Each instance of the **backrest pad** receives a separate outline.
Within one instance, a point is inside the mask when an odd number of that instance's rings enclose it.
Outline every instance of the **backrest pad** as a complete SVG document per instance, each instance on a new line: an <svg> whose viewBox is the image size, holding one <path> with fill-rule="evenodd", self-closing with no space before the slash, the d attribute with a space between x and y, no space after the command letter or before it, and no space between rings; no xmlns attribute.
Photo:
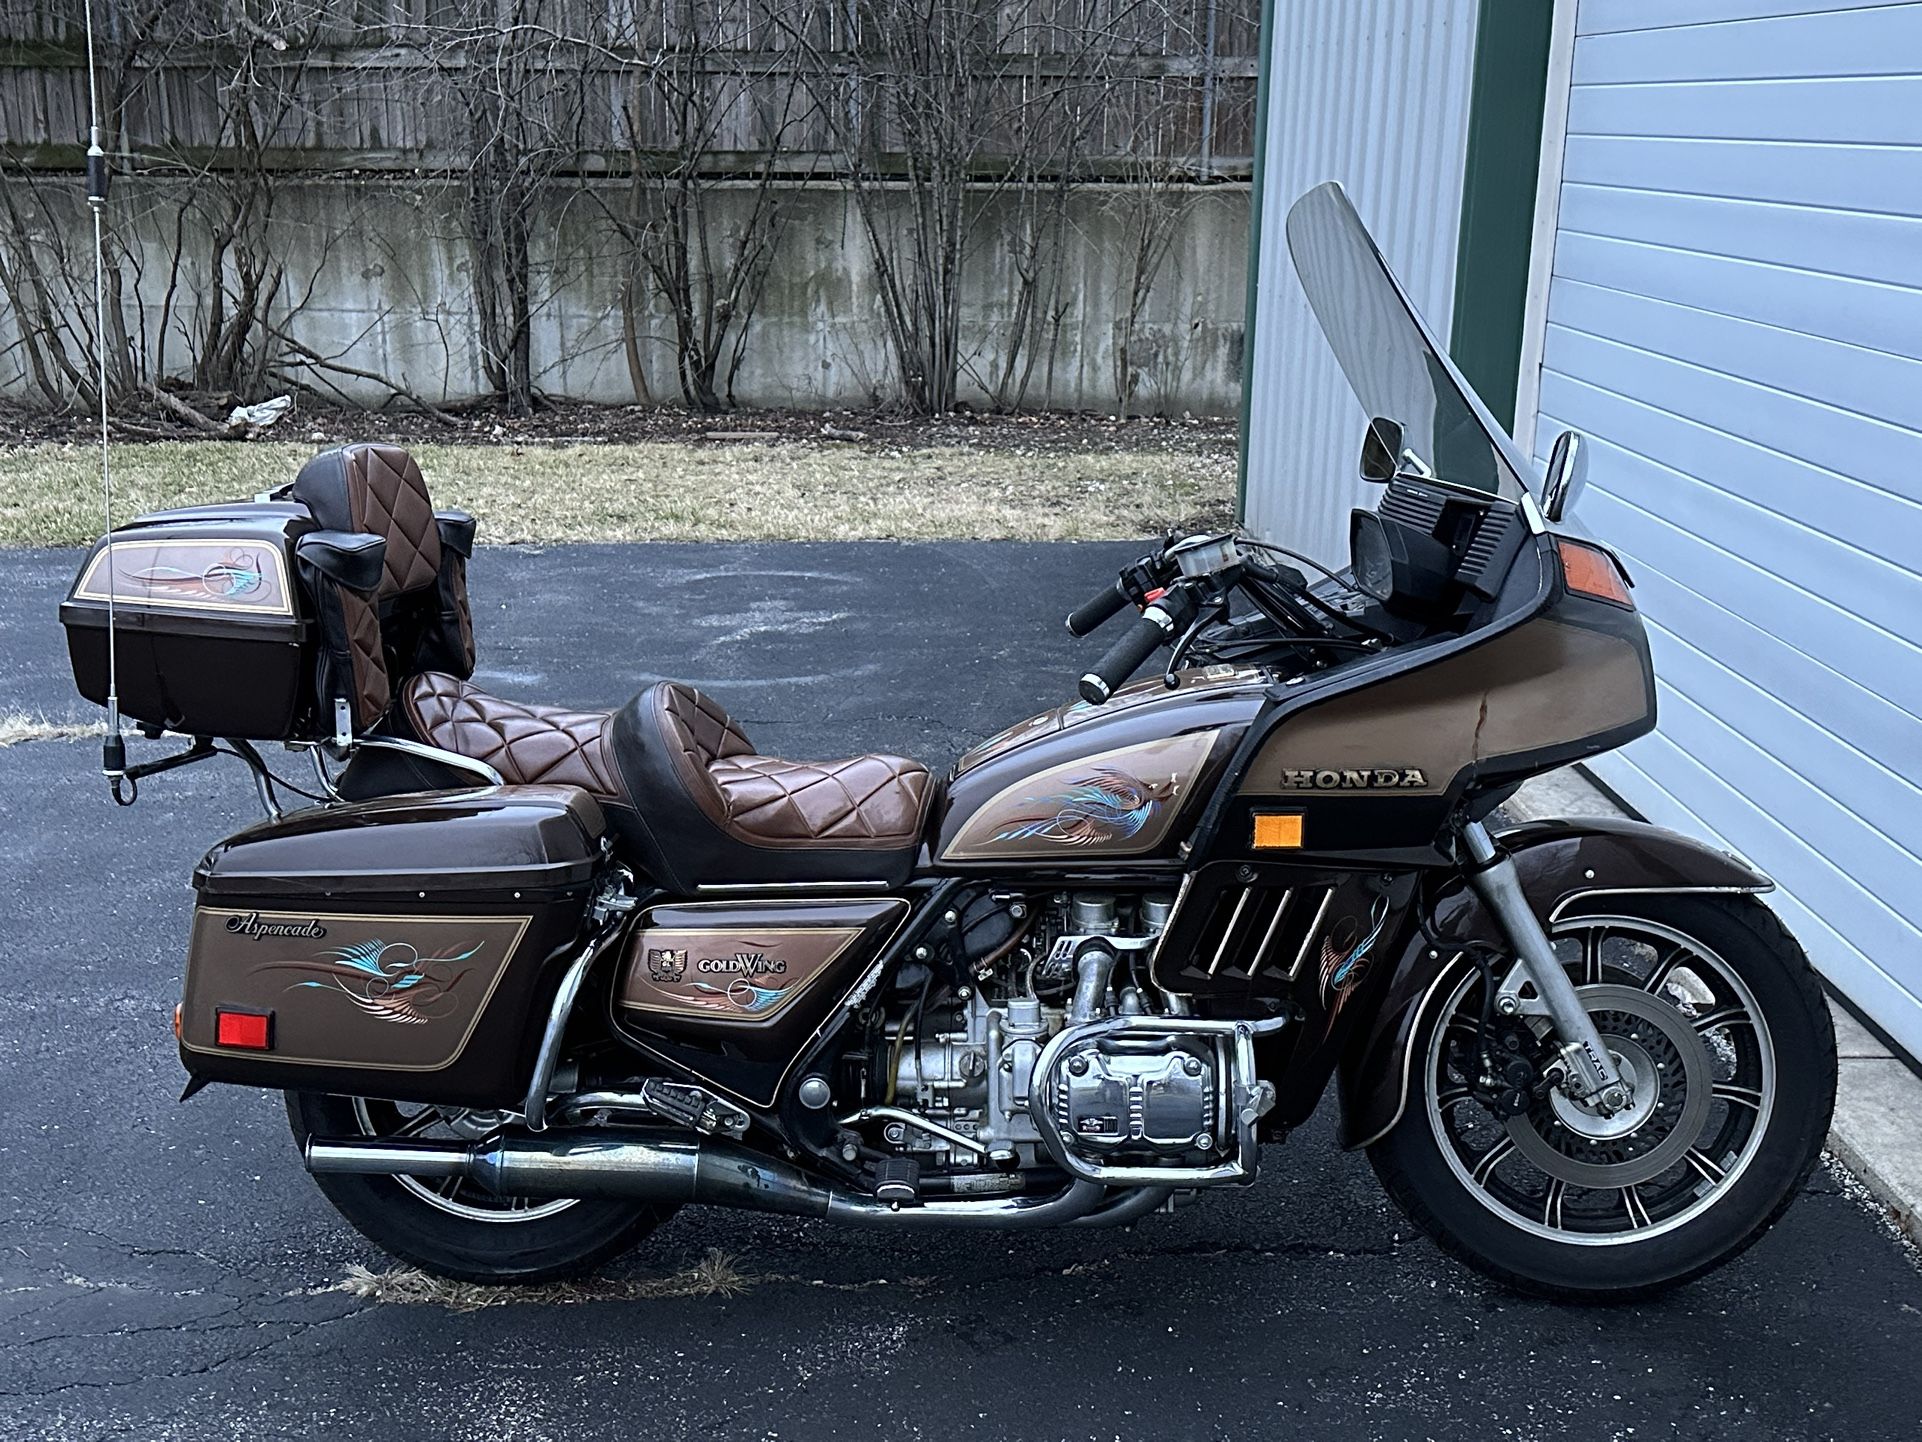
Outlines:
<svg viewBox="0 0 1922 1442"><path fill-rule="evenodd" d="M442 524L449 521L455 547L471 547L472 521L463 514L437 518L419 465L402 447L359 442L322 452L301 468L290 491L324 529L370 533L387 542L382 577L371 597L348 591L315 576L308 577L322 628L319 688L324 730L333 728L335 700L346 700L353 731L371 728L386 713L395 685L425 664L463 676L472 673L473 647L465 587L465 551L443 547Z"/></svg>
<svg viewBox="0 0 1922 1442"><path fill-rule="evenodd" d="M383 601L436 584L441 564L441 548L434 510L420 468L408 452L398 447L358 442L321 453L304 466L293 484L293 498L306 506L323 528L377 534L387 541L385 573L376 599Z"/></svg>

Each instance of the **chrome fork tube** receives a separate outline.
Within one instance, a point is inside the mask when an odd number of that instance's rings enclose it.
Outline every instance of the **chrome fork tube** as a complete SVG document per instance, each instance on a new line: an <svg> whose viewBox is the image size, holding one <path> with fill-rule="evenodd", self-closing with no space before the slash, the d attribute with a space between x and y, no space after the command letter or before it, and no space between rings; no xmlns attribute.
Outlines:
<svg viewBox="0 0 1922 1442"><path fill-rule="evenodd" d="M1478 820L1462 826L1461 836L1472 865L1466 878L1505 933L1526 976L1532 982L1564 1047L1564 1055L1578 1085L1567 1088L1574 1097L1593 1100L1597 1110L1607 1116L1627 1106L1631 1100L1620 1074L1565 969L1556 958L1549 937L1525 897L1513 858L1498 848L1484 826Z"/></svg>

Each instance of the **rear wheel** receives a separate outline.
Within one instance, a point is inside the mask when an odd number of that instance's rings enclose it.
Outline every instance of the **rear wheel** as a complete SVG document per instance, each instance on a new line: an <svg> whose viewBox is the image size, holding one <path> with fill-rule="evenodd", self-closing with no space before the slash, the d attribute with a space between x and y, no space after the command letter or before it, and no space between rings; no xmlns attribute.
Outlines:
<svg viewBox="0 0 1922 1442"><path fill-rule="evenodd" d="M499 1197L467 1181L327 1173L314 1178L331 1203L360 1233L397 1258L445 1278L478 1283L532 1283L579 1275L633 1246L672 1215L676 1208L601 1199L544 1199ZM371 1137L423 1141L475 1141L499 1128L496 1114L293 1091L285 1097L295 1141L304 1147L309 1138Z"/></svg>
<svg viewBox="0 0 1922 1442"><path fill-rule="evenodd" d="M1552 1088L1513 1116L1498 1116L1471 1084L1480 1073L1483 981L1472 971L1447 989L1413 1038L1409 1102L1398 1125L1369 1151L1377 1172L1402 1209L1450 1252L1506 1284L1541 1295L1592 1300L1629 1299L1682 1283L1730 1259L1760 1236L1795 1196L1820 1154L1833 1106L1837 1063L1831 1019L1817 981L1799 947L1767 908L1749 896L1654 895L1620 898L1606 915L1569 918L1553 927L1554 946L1633 1094L1628 1108L1608 1117ZM1547 1021L1524 1014L1492 1022L1489 1041L1498 1061L1546 1055Z"/></svg>

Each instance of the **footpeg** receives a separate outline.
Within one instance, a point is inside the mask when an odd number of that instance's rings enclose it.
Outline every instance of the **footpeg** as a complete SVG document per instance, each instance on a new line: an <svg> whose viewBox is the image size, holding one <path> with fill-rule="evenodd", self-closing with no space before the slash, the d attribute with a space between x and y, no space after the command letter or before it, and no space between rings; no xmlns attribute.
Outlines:
<svg viewBox="0 0 1922 1442"><path fill-rule="evenodd" d="M891 1156L876 1162L874 1194L877 1200L894 1205L911 1204L919 1200L920 1164L915 1158Z"/></svg>

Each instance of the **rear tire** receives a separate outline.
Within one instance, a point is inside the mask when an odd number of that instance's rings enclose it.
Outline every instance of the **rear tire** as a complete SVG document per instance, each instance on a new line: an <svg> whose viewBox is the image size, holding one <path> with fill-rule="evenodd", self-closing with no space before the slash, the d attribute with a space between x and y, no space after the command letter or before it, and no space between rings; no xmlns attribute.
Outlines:
<svg viewBox="0 0 1922 1442"><path fill-rule="evenodd" d="M1832 1021L1820 986L1800 947L1763 903L1747 895L1664 894L1609 898L1606 915L1565 918L1552 929L1557 949L1617 1060L1640 1071L1634 1105L1616 1118L1601 1118L1557 1092L1504 1121L1467 1092L1463 1060L1473 1055L1482 984L1472 970L1443 991L1412 1037L1408 1105L1395 1127L1368 1151L1376 1173L1404 1213L1449 1253L1515 1290L1558 1299L1599 1302L1642 1298L1687 1282L1733 1258L1760 1237L1795 1198L1822 1151L1833 1107L1838 1067Z"/></svg>
<svg viewBox="0 0 1922 1442"><path fill-rule="evenodd" d="M582 1275L634 1246L675 1213L676 1208L603 1199L517 1200L440 1187L417 1179L375 1175L327 1174L313 1178L331 1203L355 1229L386 1252L425 1271L456 1281L486 1284L531 1284ZM453 1125L433 1117L434 1107L406 1113L392 1104L333 1095L289 1091L285 1098L294 1139L304 1149L309 1138L415 1135L434 1129L478 1137L486 1122L461 1113L441 1112Z"/></svg>

